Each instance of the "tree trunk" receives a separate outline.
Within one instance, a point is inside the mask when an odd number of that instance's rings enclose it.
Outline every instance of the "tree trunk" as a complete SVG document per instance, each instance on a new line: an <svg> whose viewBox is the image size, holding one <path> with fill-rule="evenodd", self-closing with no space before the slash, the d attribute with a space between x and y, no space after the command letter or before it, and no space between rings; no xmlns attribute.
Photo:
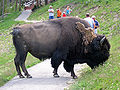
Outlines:
<svg viewBox="0 0 120 90"><path fill-rule="evenodd" d="M1 13L2 11L2 2L0 2L0 16L3 14Z"/></svg>
<svg viewBox="0 0 120 90"><path fill-rule="evenodd" d="M10 4L12 1L13 0L9 0Z"/></svg>
<svg viewBox="0 0 120 90"><path fill-rule="evenodd" d="M17 3L18 5L18 0L16 0L15 12L16 10L17 12L17 5L18 7Z"/></svg>
<svg viewBox="0 0 120 90"><path fill-rule="evenodd" d="M48 3L48 0L45 0L45 5L49 4Z"/></svg>
<svg viewBox="0 0 120 90"><path fill-rule="evenodd" d="M7 0L7 9L8 11L7 12L9 13L10 4L10 0Z"/></svg>
<svg viewBox="0 0 120 90"><path fill-rule="evenodd" d="M2 19L4 19L4 0L3 0L3 4L2 13Z"/></svg>
<svg viewBox="0 0 120 90"><path fill-rule="evenodd" d="M36 6L38 7L39 6L38 1L39 0L36 0Z"/></svg>
<svg viewBox="0 0 120 90"><path fill-rule="evenodd" d="M21 11L21 0L19 0L19 11Z"/></svg>
<svg viewBox="0 0 120 90"><path fill-rule="evenodd" d="M42 1L40 0L40 6L42 6Z"/></svg>

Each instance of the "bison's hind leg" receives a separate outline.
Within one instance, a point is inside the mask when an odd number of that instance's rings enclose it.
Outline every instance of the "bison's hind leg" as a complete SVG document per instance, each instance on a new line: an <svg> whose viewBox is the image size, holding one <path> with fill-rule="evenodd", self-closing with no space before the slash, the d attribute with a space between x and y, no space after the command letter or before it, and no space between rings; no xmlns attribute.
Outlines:
<svg viewBox="0 0 120 90"><path fill-rule="evenodd" d="M14 60L16 68L17 71L20 78L24 78L25 77L21 74L20 67L21 65L22 70L27 78L32 78L32 77L28 72L25 66L25 62L27 54L28 53L21 53L23 54L17 53L15 59Z"/></svg>
<svg viewBox="0 0 120 90"><path fill-rule="evenodd" d="M23 71L25 76L28 78L32 78L32 77L28 72L25 66L25 62L27 54L27 52L25 52L21 54L20 57L20 61L21 61L20 65L22 69L22 71Z"/></svg>
<svg viewBox="0 0 120 90"><path fill-rule="evenodd" d="M77 75L76 77L74 70L74 65L75 64L71 65L66 61L64 61L64 62L63 66L64 64L64 68L67 72L71 72L71 77L72 75L73 79L77 79Z"/></svg>
<svg viewBox="0 0 120 90"><path fill-rule="evenodd" d="M25 66L25 62L27 54L27 51L28 53L26 46L25 48L25 43L24 43L22 39L21 41L21 39L17 37L13 37L13 42L16 49L16 56L14 60L16 68L17 71L20 78L24 76L21 74L20 67L21 66L23 73L24 71L25 76L27 76L27 78L31 78L32 76L31 77L27 70Z"/></svg>
<svg viewBox="0 0 120 90"><path fill-rule="evenodd" d="M19 61L20 58L18 57L20 57L17 53L14 59L15 66L18 74L20 78L24 78L24 77L21 73Z"/></svg>

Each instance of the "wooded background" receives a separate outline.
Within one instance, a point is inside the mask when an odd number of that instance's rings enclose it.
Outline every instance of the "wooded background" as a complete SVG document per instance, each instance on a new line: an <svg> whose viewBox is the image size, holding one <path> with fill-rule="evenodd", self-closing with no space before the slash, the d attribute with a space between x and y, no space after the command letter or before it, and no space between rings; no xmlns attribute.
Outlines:
<svg viewBox="0 0 120 90"><path fill-rule="evenodd" d="M32 1L36 2L36 8L38 8L44 5L48 5L46 4L51 3L57 0L0 0L0 17L5 18L3 17L7 14L9 14L13 12L20 11L23 9L24 9L24 3L28 1Z"/></svg>

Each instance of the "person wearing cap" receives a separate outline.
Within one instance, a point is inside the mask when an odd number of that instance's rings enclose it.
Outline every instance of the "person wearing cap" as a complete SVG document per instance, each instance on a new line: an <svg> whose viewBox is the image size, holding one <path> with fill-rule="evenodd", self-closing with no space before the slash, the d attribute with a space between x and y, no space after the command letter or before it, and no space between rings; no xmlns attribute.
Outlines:
<svg viewBox="0 0 120 90"><path fill-rule="evenodd" d="M51 5L48 10L49 14L49 20L52 19L54 19L54 10Z"/></svg>
<svg viewBox="0 0 120 90"><path fill-rule="evenodd" d="M97 34L97 29L99 26L99 22L97 21L95 16L92 16L93 21L94 19L95 27L95 34Z"/></svg>
<svg viewBox="0 0 120 90"><path fill-rule="evenodd" d="M64 11L63 13L63 17L66 17L66 15Z"/></svg>
<svg viewBox="0 0 120 90"><path fill-rule="evenodd" d="M62 11L61 13L60 9L61 8L57 9L57 18L61 18Z"/></svg>
<svg viewBox="0 0 120 90"><path fill-rule="evenodd" d="M91 27L91 29L92 27L94 31L95 27L95 24L93 19L91 18L90 17L89 13L86 13L86 18L83 19L86 20L89 24Z"/></svg>

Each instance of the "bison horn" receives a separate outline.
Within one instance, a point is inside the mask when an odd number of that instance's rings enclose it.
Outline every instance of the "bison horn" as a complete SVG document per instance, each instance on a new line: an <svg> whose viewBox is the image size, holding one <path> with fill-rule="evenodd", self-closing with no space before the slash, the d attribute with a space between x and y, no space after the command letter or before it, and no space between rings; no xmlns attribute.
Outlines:
<svg viewBox="0 0 120 90"><path fill-rule="evenodd" d="M105 35L101 40L100 43L102 45L105 39Z"/></svg>

